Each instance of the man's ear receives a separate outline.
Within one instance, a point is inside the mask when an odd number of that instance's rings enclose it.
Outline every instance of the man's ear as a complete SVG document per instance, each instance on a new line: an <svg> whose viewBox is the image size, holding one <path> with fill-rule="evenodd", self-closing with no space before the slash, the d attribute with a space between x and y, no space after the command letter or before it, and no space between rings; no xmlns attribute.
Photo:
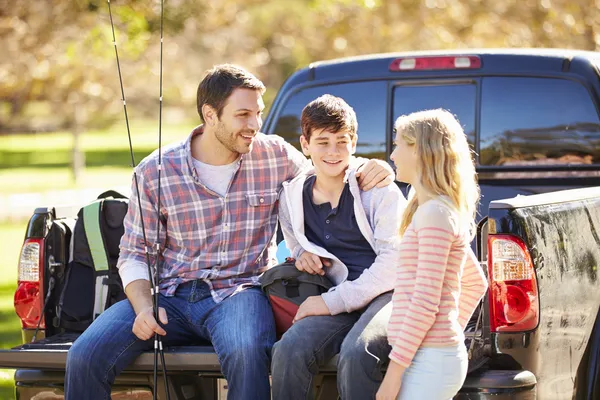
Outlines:
<svg viewBox="0 0 600 400"><path fill-rule="evenodd" d="M303 152L305 156L310 156L309 145L309 144L306 138L302 135L300 137L300 141L302 149Z"/></svg>
<svg viewBox="0 0 600 400"><path fill-rule="evenodd" d="M204 119L205 123L210 126L214 126L218 121L218 118L216 110L211 106L210 105L205 103L202 107L202 112Z"/></svg>

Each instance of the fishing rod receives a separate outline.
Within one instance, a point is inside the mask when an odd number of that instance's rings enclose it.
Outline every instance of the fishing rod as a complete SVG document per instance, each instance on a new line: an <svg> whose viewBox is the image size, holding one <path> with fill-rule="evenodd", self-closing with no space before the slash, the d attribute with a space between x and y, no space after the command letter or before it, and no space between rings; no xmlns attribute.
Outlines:
<svg viewBox="0 0 600 400"><path fill-rule="evenodd" d="M158 324L159 297L158 274L160 247L160 221L162 154L161 155L162 135L163 71L163 32L164 10L164 0L161 0L160 47L159 100L159 120L158 139L159 143L158 154L158 187L157 194L158 198L157 203L157 235L154 247L156 252L155 262L151 264L150 255L151 248L148 244L143 215L137 174L135 168L136 164L133 150L125 96L116 40L110 0L107 0L108 4L112 33L121 91L130 150L131 160L140 216L144 247L151 287L151 293L153 301L153 307L154 317ZM167 398L170 400L170 391L167 376L167 372L161 336L155 333L154 338L153 393L153 399L157 400L158 366L158 358L159 352Z"/></svg>

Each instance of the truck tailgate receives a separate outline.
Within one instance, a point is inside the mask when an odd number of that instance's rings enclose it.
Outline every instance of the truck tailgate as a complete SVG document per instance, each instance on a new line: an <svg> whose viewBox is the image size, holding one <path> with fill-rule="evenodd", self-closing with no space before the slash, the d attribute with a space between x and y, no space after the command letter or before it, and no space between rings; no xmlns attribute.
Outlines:
<svg viewBox="0 0 600 400"><path fill-rule="evenodd" d="M33 343L21 345L8 350L0 350L0 368L7 368L24 369L31 368L41 370L65 370L67 352L78 335L74 334L59 334L47 339L43 339ZM207 343L200 343L194 346L169 347L165 349L165 362L169 371L187 371L192 370L196 371L220 373L220 364L212 346ZM132 365L128 367L125 371L152 371L154 363L154 351L148 351L139 356Z"/></svg>
<svg viewBox="0 0 600 400"><path fill-rule="evenodd" d="M65 370L68 346L64 346L60 348L19 349L15 348L10 350L0 350L0 368L6 368L24 369L28 368L55 370ZM192 346L187 347L176 347L165 349L165 362L169 372L190 370L199 371L220 373L220 366L216 355L210 346ZM126 371L153 371L154 357L153 352L146 352L141 355L136 360Z"/></svg>

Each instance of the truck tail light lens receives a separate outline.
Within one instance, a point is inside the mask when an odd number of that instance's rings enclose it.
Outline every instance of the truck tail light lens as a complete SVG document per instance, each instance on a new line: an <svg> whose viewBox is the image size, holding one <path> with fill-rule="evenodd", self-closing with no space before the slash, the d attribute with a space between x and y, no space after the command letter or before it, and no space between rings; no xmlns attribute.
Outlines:
<svg viewBox="0 0 600 400"><path fill-rule="evenodd" d="M26 239L22 247L18 270L18 286L14 296L14 306L17 314L21 320L23 328L30 329L35 329L40 318L43 318L42 314L43 304L43 275L44 239ZM45 329L44 320L40 325L40 329Z"/></svg>
<svg viewBox="0 0 600 400"><path fill-rule="evenodd" d="M490 279L490 313L491 319L490 326L491 332L515 332L528 331L536 328L539 322L539 300L536 276L533 264L527 247L520 238L510 235L488 235L488 271Z"/></svg>

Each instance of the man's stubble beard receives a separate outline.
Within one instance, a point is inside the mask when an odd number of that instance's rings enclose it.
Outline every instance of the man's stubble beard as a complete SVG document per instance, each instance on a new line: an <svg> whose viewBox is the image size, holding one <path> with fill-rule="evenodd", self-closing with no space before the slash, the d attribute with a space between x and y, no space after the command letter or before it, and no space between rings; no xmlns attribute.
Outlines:
<svg viewBox="0 0 600 400"><path fill-rule="evenodd" d="M225 148L234 153L241 154L246 153L250 150L247 147L238 145L237 142L237 133L233 133L227 130L227 129L223 123L219 122L216 130L215 131L215 137Z"/></svg>

